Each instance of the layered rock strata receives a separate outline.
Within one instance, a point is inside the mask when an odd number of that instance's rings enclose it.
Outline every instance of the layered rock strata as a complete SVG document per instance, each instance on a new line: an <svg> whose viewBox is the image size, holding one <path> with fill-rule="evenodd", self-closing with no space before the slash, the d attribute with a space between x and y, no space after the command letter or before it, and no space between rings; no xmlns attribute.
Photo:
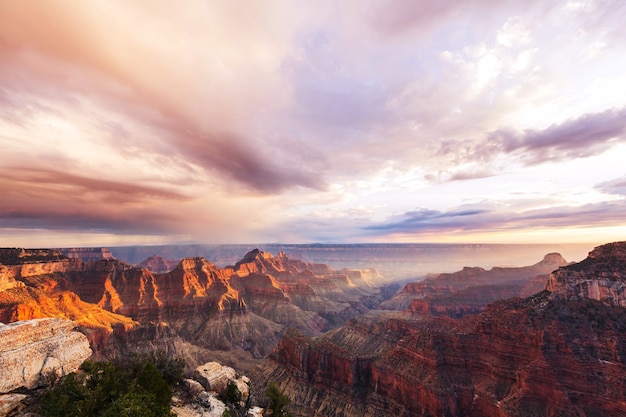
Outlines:
<svg viewBox="0 0 626 417"><path fill-rule="evenodd" d="M370 314L353 320L321 337L313 339L291 332L283 339L266 364L252 375L253 384L259 388L273 379L293 401L291 411L294 416L319 416L328 415L388 417L393 416L490 416L505 417L574 415L579 416L626 415L626 309L619 307L612 297L595 297L595 293L564 284L584 278L589 284L597 282L601 289L609 276L616 282L621 281L623 242L614 247L602 247L595 250L588 260L562 268L552 274L549 287L556 292L544 291L525 299L515 298L490 304L482 314L459 319L398 312ZM570 288L578 291L570 295ZM576 280L567 280L573 274Z"/></svg>
<svg viewBox="0 0 626 417"><path fill-rule="evenodd" d="M76 321L84 329L98 355L113 351L142 335L160 335L168 339L153 344L170 348L193 345L205 350L245 350L255 358L267 357L289 326L312 336L328 330L378 305L383 298L380 291L369 283L377 277L377 271L334 270L325 265L308 263L288 258L283 252L277 256L257 250L250 252L232 267L220 268L202 258L184 258L169 272L159 273L129 265L115 259L102 259L85 262L77 258L69 258L55 251L23 252L17 249L0 250L0 257L13 263L0 268L0 320L12 321L43 317L65 317ZM198 353L175 352L182 356L202 359L208 357L205 351ZM78 256L81 251L72 251L67 255Z"/></svg>
<svg viewBox="0 0 626 417"><path fill-rule="evenodd" d="M595 248L584 261L560 269L550 276L547 287L556 297L567 300L580 300L589 299L596 300L608 305L626 307L626 245L622 242L617 242Z"/></svg>
<svg viewBox="0 0 626 417"><path fill-rule="evenodd" d="M74 330L75 325L72 321L53 318L47 318L0 325L0 367L2 374L0 381L0 393L5 393L23 387L30 389L36 387L47 378L57 378L77 370L84 360L90 357L92 353L86 336Z"/></svg>
<svg viewBox="0 0 626 417"><path fill-rule="evenodd" d="M86 262L94 260L108 259L112 259L114 258L110 250L106 248L65 248L57 250L62 254L67 257L73 259L79 259Z"/></svg>

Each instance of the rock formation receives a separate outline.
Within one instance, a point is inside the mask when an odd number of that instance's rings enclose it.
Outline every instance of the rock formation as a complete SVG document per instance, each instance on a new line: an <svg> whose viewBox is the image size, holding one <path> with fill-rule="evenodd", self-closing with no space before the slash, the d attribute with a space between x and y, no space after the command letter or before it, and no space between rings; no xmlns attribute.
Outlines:
<svg viewBox="0 0 626 417"><path fill-rule="evenodd" d="M23 403L28 397L26 394L12 393L9 394L0 394L0 417L15 416L16 412L24 408Z"/></svg>
<svg viewBox="0 0 626 417"><path fill-rule="evenodd" d="M250 381L248 377L244 376L239 376L232 367L224 366L217 362L209 362L197 367L194 374L194 379L198 382L208 391L214 391L222 395L226 393L229 383L234 382L242 396L241 401L245 404L249 395L249 385Z"/></svg>
<svg viewBox="0 0 626 417"><path fill-rule="evenodd" d="M228 406L224 402L228 395L228 385L233 382L241 394L241 401L237 404L230 404L238 409L244 410L248 403L250 379L244 375L238 375L233 368L224 366L217 362L209 362L197 367L192 378L183 381L184 393L180 393L186 398L175 397L172 409L179 417L221 417ZM262 416L262 410L257 406L252 406L247 411L246 416Z"/></svg>
<svg viewBox="0 0 626 417"><path fill-rule="evenodd" d="M68 258L64 256L57 250L49 249L34 249L12 248L0 248L0 264L9 265L18 265L26 263L51 262L66 259Z"/></svg>
<svg viewBox="0 0 626 417"><path fill-rule="evenodd" d="M24 287L24 283L17 281L14 276L14 272L9 270L9 268L5 266L0 264L0 292L8 290L17 287Z"/></svg>
<svg viewBox="0 0 626 417"><path fill-rule="evenodd" d="M252 374L253 387L260 387L273 379L293 401L292 414L296 416L319 416L328 415L389 417L394 416L547 416L568 415L577 416L626 415L626 311L608 289L616 289L615 283L624 281L623 253L626 248L626 241L595 249L588 259L578 264L562 267L551 275L548 287L556 292L544 291L525 299L515 298L491 303L483 313L458 319L392 311L371 313L352 320L321 337L311 339L292 331L287 334L265 365ZM597 283L599 291L590 290Z"/></svg>
<svg viewBox="0 0 626 417"><path fill-rule="evenodd" d="M626 307L626 245L622 242L603 245L590 252L588 258L581 262L560 269L550 276L547 287L556 297L568 300L576 300L593 299L612 306Z"/></svg>
<svg viewBox="0 0 626 417"><path fill-rule="evenodd" d="M76 370L92 353L86 336L74 330L75 324L68 320L47 318L43 319L30 320L0 325L0 367L2 374L0 381L0 393L6 393L21 387L31 389L38 386L45 378L60 377Z"/></svg>
<svg viewBox="0 0 626 417"><path fill-rule="evenodd" d="M501 299L516 297L527 297L544 289L548 274L562 266L567 265L567 261L560 255L556 253L551 253L544 256L543 260L531 266L515 268L495 267L489 270L477 267L466 267L461 271L430 276L420 282L408 284L392 298L382 303L379 308L397 310L407 309L416 313L438 315L446 315L458 318L468 314L476 314L484 311L488 304Z"/></svg>
<svg viewBox="0 0 626 417"><path fill-rule="evenodd" d="M169 272L156 273L147 269L135 267L108 256L87 262L77 258L95 251L70 250L65 253L72 258L51 250L24 251L19 249L0 249L0 257L8 263L0 266L0 303L0 319L8 322L43 317L64 317L76 321L86 333L98 358L114 355L126 346L156 347L174 351L195 366L211 357L213 351L246 351L252 359L267 357L289 326L307 335L313 336L342 324L347 320L377 306L384 297L371 283L378 276L375 270L334 270L326 265L312 264L288 258L283 252L277 256L257 250L250 252L232 267L220 268L202 258L184 258Z"/></svg>
<svg viewBox="0 0 626 417"><path fill-rule="evenodd" d="M165 273L170 271L174 269L178 265L179 261L169 260L157 255L152 255L141 262L136 266L139 268L143 268L147 269L152 272L159 273Z"/></svg>

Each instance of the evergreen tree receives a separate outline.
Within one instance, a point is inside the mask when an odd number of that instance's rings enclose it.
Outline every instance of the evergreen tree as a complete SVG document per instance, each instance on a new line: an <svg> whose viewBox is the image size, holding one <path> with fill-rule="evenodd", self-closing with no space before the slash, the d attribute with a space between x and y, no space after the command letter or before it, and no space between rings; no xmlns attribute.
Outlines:
<svg viewBox="0 0 626 417"><path fill-rule="evenodd" d="M269 384L266 390L266 395L269 399L270 403L269 407L272 412L272 417L291 417L285 408L290 403L290 399L282 392L276 383L273 381L269 383Z"/></svg>

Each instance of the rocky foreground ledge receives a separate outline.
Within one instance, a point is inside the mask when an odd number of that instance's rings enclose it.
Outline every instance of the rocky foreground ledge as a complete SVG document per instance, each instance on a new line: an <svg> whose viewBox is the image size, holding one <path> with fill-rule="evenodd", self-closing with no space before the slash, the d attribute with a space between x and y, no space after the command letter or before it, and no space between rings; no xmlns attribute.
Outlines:
<svg viewBox="0 0 626 417"><path fill-rule="evenodd" d="M73 372L77 370L80 366L92 353L86 335L74 330L76 324L69 320L54 318L46 318L24 321L7 324L0 323L0 416L9 415L20 406L27 396L19 393L9 393L20 388L32 389Z"/></svg>
<svg viewBox="0 0 626 417"><path fill-rule="evenodd" d="M0 393L6 393L22 387L29 389L35 388L47 378L54 377L58 378L77 370L82 363L92 354L87 337L83 334L74 330L75 324L69 320L53 318L45 318L5 324L0 324L0 367L2 374L0 381Z"/></svg>

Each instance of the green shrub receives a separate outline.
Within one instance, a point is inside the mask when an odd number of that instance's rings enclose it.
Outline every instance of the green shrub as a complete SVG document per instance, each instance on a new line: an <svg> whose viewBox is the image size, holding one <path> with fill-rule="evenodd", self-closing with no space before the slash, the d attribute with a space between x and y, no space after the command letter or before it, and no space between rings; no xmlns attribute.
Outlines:
<svg viewBox="0 0 626 417"><path fill-rule="evenodd" d="M85 362L81 367L81 372L70 374L43 395L40 405L40 413L47 417L89 417L93 416L104 417L122 416L137 417L170 417L175 415L169 411L172 394L170 385L177 382L179 368L181 380L184 362L157 356L136 356L123 367L109 362Z"/></svg>

